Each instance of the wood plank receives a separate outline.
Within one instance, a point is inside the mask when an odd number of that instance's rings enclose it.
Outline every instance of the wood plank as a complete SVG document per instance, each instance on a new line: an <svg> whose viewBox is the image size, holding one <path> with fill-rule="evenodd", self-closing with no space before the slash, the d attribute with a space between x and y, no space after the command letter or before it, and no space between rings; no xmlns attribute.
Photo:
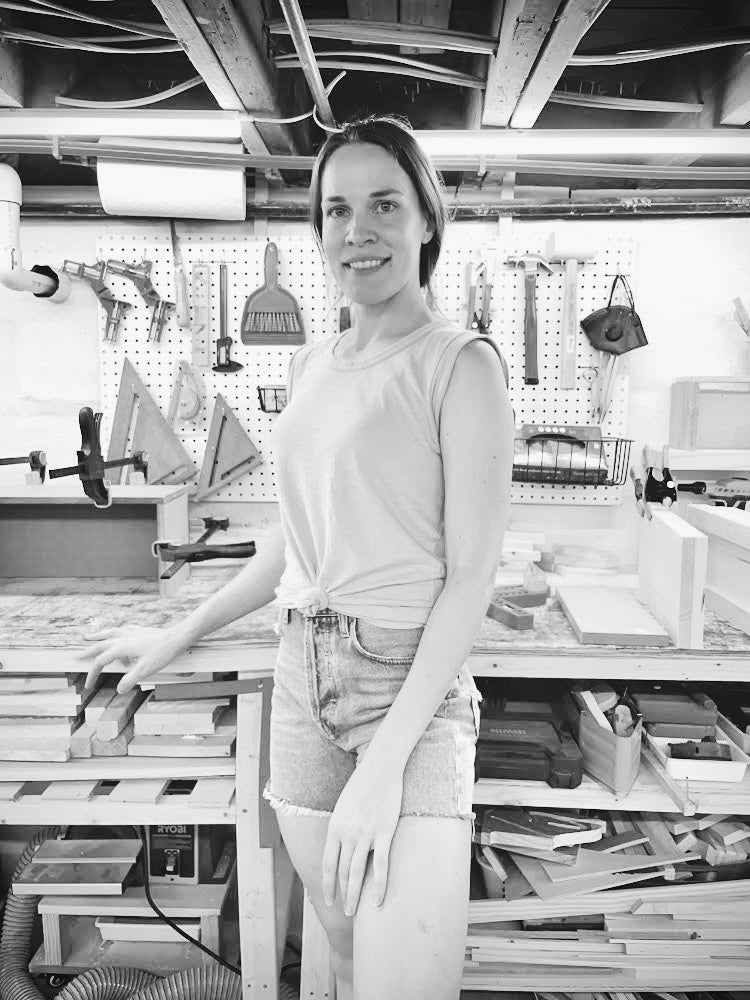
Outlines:
<svg viewBox="0 0 750 1000"><path fill-rule="evenodd" d="M716 588L707 585L705 592L705 606L734 626L750 635L750 608L742 605L733 600Z"/></svg>
<svg viewBox="0 0 750 1000"><path fill-rule="evenodd" d="M219 777L215 778L202 778L198 780L189 797L189 804L197 806L212 806L225 807L229 805L235 793L235 779L231 777Z"/></svg>
<svg viewBox="0 0 750 1000"><path fill-rule="evenodd" d="M10 741L35 739L40 743L44 743L50 740L68 740L75 726L74 720L68 717L60 718L46 717L42 718L0 717L0 743L6 743Z"/></svg>
<svg viewBox="0 0 750 1000"><path fill-rule="evenodd" d="M3 779L10 780L42 781L102 779L148 779L156 777L168 780L176 778L195 779L205 776L234 775L236 766L235 758L228 757L194 759L156 758L102 757L89 759L72 759L63 765L56 763L22 763L8 762L3 767Z"/></svg>
<svg viewBox="0 0 750 1000"><path fill-rule="evenodd" d="M170 735L183 736L200 736L215 735L216 721L222 710L222 707L214 707L207 711L200 710L184 711L178 714L170 713L163 714L154 712L148 713L136 712L133 718L136 734L140 736L166 736Z"/></svg>
<svg viewBox="0 0 750 1000"><path fill-rule="evenodd" d="M607 853L611 853L648 843L648 837L635 834L621 833L609 837L605 837L600 841L591 845L589 850Z"/></svg>
<svg viewBox="0 0 750 1000"><path fill-rule="evenodd" d="M625 886L634 882L643 881L654 877L654 872L632 872L625 874L601 874L557 884L547 875L542 862L518 855L514 861L537 895L543 900L547 901L609 889Z"/></svg>
<svg viewBox="0 0 750 1000"><path fill-rule="evenodd" d="M708 540L702 532L671 511L657 509L653 510L652 519L642 518L640 527L638 575L639 579L638 598L665 629L676 646L685 649L703 649L703 598L706 581Z"/></svg>
<svg viewBox="0 0 750 1000"><path fill-rule="evenodd" d="M13 883L13 894L18 896L39 895L53 891L57 895L120 895L123 890L123 884L132 869L132 862L109 864L92 863L88 864L50 864L28 865Z"/></svg>
<svg viewBox="0 0 750 1000"><path fill-rule="evenodd" d="M500 29L496 54L490 57L481 123L482 126L507 126L515 109L525 83L538 56L560 4L560 0L506 0Z"/></svg>
<svg viewBox="0 0 750 1000"><path fill-rule="evenodd" d="M13 762L64 762L70 759L71 754L69 738L40 743L34 740L17 740L12 743L4 741L0 744L0 761Z"/></svg>
<svg viewBox="0 0 750 1000"><path fill-rule="evenodd" d="M31 860L31 864L50 863L84 863L112 864L136 861L141 850L141 840L134 838L101 839L79 839L65 840L49 839L43 842Z"/></svg>
<svg viewBox="0 0 750 1000"><path fill-rule="evenodd" d="M166 778L156 778L152 779L146 779L120 780L108 797L108 801L136 803L154 803L158 801L168 782Z"/></svg>
<svg viewBox="0 0 750 1000"><path fill-rule="evenodd" d="M64 781L52 781L41 794L41 798L45 800L68 801L88 801L99 783L99 779L90 779L86 780Z"/></svg>
<svg viewBox="0 0 750 1000"><path fill-rule="evenodd" d="M687 518L690 523L705 534L724 540L742 549L750 549L750 511L744 510L734 507L717 507L706 504L689 504L687 508Z"/></svg>
<svg viewBox="0 0 750 1000"><path fill-rule="evenodd" d="M24 781L2 781L0 784L0 801L5 802L11 802L17 800L26 782Z"/></svg>
<svg viewBox="0 0 750 1000"><path fill-rule="evenodd" d="M196 736L174 735L134 735L127 747L127 752L130 756L151 757L183 757L228 756L232 753L237 736L236 709L225 709L218 719L213 734Z"/></svg>
<svg viewBox="0 0 750 1000"><path fill-rule="evenodd" d="M591 877L598 874L604 875L666 866L685 860L696 860L700 855L685 856L678 849L669 854L639 856L602 854L581 849L576 865L571 867L551 865L545 862L541 862L543 869L552 882L557 883Z"/></svg>
<svg viewBox="0 0 750 1000"><path fill-rule="evenodd" d="M643 606L637 602L631 591L613 587L598 587L568 584L557 585L556 596L580 642L584 644L598 644L640 646L670 646L670 636Z"/></svg>
<svg viewBox="0 0 750 1000"><path fill-rule="evenodd" d="M605 8L610 0L569 0L562 4L552 27L528 77L510 120L511 128L531 128L534 124L567 66L579 43L589 28Z"/></svg>
<svg viewBox="0 0 750 1000"><path fill-rule="evenodd" d="M65 692L74 687L84 678L82 674L71 675L67 674L37 675L29 674L7 673L3 672L0 676L0 692L17 693L52 691L58 691Z"/></svg>
<svg viewBox="0 0 750 1000"><path fill-rule="evenodd" d="M169 925L158 919L131 917L96 917L95 925L103 940L110 941L181 943L185 940ZM196 940L201 940L199 919L188 920L176 921L180 928Z"/></svg>

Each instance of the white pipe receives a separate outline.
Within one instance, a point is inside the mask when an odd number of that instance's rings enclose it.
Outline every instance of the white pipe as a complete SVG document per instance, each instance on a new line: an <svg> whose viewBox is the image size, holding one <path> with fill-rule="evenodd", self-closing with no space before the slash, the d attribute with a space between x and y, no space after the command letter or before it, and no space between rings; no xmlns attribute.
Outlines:
<svg viewBox="0 0 750 1000"><path fill-rule="evenodd" d="M22 201L22 185L17 172L8 164L0 164L0 283L13 290L26 291L58 303L64 301L70 293L71 283L69 276L64 272L54 272L54 277L32 270L23 269L21 261L20 240L20 208Z"/></svg>

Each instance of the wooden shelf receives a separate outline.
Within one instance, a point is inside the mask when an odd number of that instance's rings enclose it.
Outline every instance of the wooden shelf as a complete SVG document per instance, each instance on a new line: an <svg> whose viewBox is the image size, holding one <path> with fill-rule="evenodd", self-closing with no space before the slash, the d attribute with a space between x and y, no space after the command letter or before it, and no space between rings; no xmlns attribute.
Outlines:
<svg viewBox="0 0 750 1000"><path fill-rule="evenodd" d="M620 798L588 775L584 775L581 785L574 789L551 788L546 782L481 779L476 782L474 790L474 803L478 805L507 805L539 807L609 809L628 811L647 811L679 813L680 809L666 793L653 775L642 765L636 782L628 795ZM735 783L711 782L689 782L688 794L699 814L720 813L750 815L750 776L746 775L744 781ZM679 783L681 789L685 791L685 783Z"/></svg>
<svg viewBox="0 0 750 1000"><path fill-rule="evenodd" d="M719 473L724 477L728 475L746 475L750 469L750 450L697 449L693 450L682 450L669 447L669 467L672 472L681 472L710 479L711 473Z"/></svg>
<svg viewBox="0 0 750 1000"><path fill-rule="evenodd" d="M747 681L750 677L750 653L673 650L665 647L659 654L652 651L643 653L581 647L577 650L493 652L472 653L467 661L474 677L491 677L628 679L688 681Z"/></svg>

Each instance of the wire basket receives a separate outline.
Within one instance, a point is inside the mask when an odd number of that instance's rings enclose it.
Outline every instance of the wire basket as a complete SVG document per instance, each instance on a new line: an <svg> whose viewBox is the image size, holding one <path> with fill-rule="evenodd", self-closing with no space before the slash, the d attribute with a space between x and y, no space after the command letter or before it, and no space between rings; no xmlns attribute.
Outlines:
<svg viewBox="0 0 750 1000"><path fill-rule="evenodd" d="M516 437L514 446L513 481L517 482L562 485L612 486L623 485L627 477L631 440L613 437L603 437L587 440L568 434L538 434L528 437Z"/></svg>
<svg viewBox="0 0 750 1000"><path fill-rule="evenodd" d="M258 386L257 389L260 407L263 412L270 413L276 413L281 412L286 405L287 401L287 393L286 386Z"/></svg>

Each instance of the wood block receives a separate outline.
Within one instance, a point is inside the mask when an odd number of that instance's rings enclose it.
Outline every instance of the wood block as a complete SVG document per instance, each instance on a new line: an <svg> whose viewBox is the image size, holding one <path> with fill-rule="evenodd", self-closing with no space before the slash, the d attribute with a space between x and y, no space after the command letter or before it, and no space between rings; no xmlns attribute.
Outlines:
<svg viewBox="0 0 750 1000"><path fill-rule="evenodd" d="M82 839L64 840L50 839L43 842L31 860L31 864L81 864L92 863L101 864L134 863L137 859L142 847L140 839Z"/></svg>
<svg viewBox="0 0 750 1000"><path fill-rule="evenodd" d="M616 834L616 835L604 838L600 841L591 845L589 849L594 851L606 853L613 853L644 844L649 842L647 836L639 836L635 833L630 834L626 833Z"/></svg>
<svg viewBox="0 0 750 1000"><path fill-rule="evenodd" d="M111 864L88 863L84 864L48 864L28 865L20 875L13 882L13 894L18 896L27 895L39 896L44 894L65 895L120 895L123 890L123 885L133 867L131 862Z"/></svg>
<svg viewBox="0 0 750 1000"><path fill-rule="evenodd" d="M723 844L727 846L750 839L750 827L740 822L735 821L731 822L727 821L723 821L716 824L711 828L714 833L719 836Z"/></svg>
<svg viewBox="0 0 750 1000"><path fill-rule="evenodd" d="M75 686L69 686L63 689L0 693L0 717L73 717L79 713L82 703L91 697L91 692L84 692L83 681L79 680Z"/></svg>
<svg viewBox="0 0 750 1000"><path fill-rule="evenodd" d="M89 758L93 756L92 747L92 740L95 735L95 728L93 724L86 723L78 727L72 734L70 738L70 753L73 758Z"/></svg>
<svg viewBox="0 0 750 1000"><path fill-rule="evenodd" d="M107 683L97 689L86 706L85 711L85 722L89 725L95 725L99 720L107 707L110 705L117 693L116 689L116 685Z"/></svg>
<svg viewBox="0 0 750 1000"><path fill-rule="evenodd" d="M101 740L96 734L92 737L91 744L92 756L97 757L106 757L127 756L129 745L133 737L134 731L134 726L132 718L124 729L113 740Z"/></svg>
<svg viewBox="0 0 750 1000"><path fill-rule="evenodd" d="M671 644L670 637L646 608L637 602L631 591L618 588L585 586L565 584L557 587L557 598L580 642L584 644L600 644L634 646L666 646Z"/></svg>
<svg viewBox="0 0 750 1000"><path fill-rule="evenodd" d="M108 740L115 739L126 726L132 716L145 697L143 693L137 687L123 694L116 694L101 716L96 724L96 736L101 740Z"/></svg>
<svg viewBox="0 0 750 1000"><path fill-rule="evenodd" d="M655 508L651 520L642 517L640 529L638 597L668 633L676 647L686 649L703 649L703 598L706 580L708 540L703 533L671 511Z"/></svg>

